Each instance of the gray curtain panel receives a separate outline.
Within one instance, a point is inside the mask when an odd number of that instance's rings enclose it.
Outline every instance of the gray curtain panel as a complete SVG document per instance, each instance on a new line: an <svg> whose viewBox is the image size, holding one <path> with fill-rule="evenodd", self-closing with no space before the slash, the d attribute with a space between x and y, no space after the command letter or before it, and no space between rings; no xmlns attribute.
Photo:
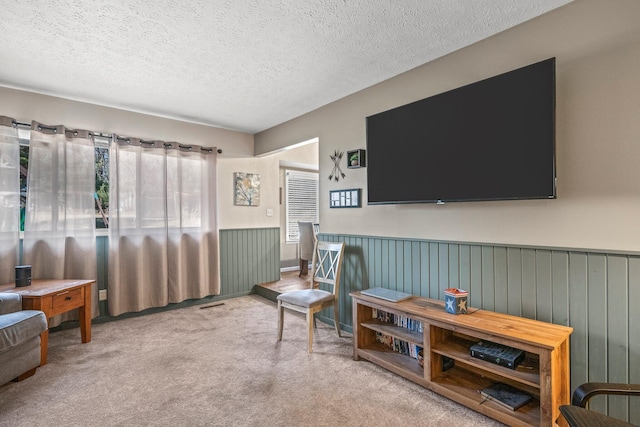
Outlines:
<svg viewBox="0 0 640 427"><path fill-rule="evenodd" d="M0 115L0 249L0 285L14 282L15 276L15 267L18 262L19 232L20 220L20 153L18 131L12 118Z"/></svg>
<svg viewBox="0 0 640 427"><path fill-rule="evenodd" d="M95 143L92 131L72 130L61 125L49 126L33 121L30 132L27 204L23 245L24 263L32 265L32 278L37 279L96 279L97 272L95 222L95 165ZM92 317L99 315L97 285L92 286ZM50 320L50 325L54 326L65 320L77 319L76 310Z"/></svg>
<svg viewBox="0 0 640 427"><path fill-rule="evenodd" d="M110 160L110 199L109 256L109 313L113 316L128 312L135 312L195 298L199 298L220 293L219 275L218 234L216 207L216 150L200 147L114 136Z"/></svg>

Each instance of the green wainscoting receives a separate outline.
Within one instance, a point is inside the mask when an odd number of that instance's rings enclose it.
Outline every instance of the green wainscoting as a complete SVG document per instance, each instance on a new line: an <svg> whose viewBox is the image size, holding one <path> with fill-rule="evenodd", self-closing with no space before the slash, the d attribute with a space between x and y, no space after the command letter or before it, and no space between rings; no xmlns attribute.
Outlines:
<svg viewBox="0 0 640 427"><path fill-rule="evenodd" d="M321 233L319 240L346 242L340 300L340 318L343 329L351 330L352 320L351 292L375 286L381 286L431 298L443 299L443 288L458 287L469 290L471 306L574 327L571 339L571 390L583 382L596 381L640 383L640 313L635 310L640 304L640 256L636 254L607 253L591 251L459 243ZM633 405L627 397L598 397L592 399L591 408L640 425L640 405ZM325 322L332 323L331 313L322 313Z"/></svg>
<svg viewBox="0 0 640 427"><path fill-rule="evenodd" d="M109 241L108 236L96 236L96 243L97 267L97 284L99 290L106 290L108 286L108 252L109 248L108 243ZM107 301L99 301L99 317L108 316L108 310Z"/></svg>
<svg viewBox="0 0 640 427"><path fill-rule="evenodd" d="M280 280L280 228L236 229L220 230L220 261L221 283L221 296L230 296L245 295L252 292L254 285L269 282Z"/></svg>

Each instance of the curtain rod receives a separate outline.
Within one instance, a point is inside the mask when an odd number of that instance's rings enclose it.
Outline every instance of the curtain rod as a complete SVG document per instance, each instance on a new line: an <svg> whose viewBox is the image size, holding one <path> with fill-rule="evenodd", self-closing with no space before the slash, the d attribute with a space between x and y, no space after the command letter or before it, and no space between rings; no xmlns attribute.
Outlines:
<svg viewBox="0 0 640 427"><path fill-rule="evenodd" d="M113 143L113 135L111 134L104 134L101 132L92 132L94 136L96 136L108 139ZM28 123L21 122L14 120L13 123L14 123L16 127L25 127L30 129L32 124ZM180 144L178 148L185 149L189 149L190 151L191 147L189 146ZM222 149L217 148L217 153L222 154ZM209 147L204 147L202 148L206 149ZM165 144L165 147L167 147L167 144ZM211 151L210 148L209 151Z"/></svg>

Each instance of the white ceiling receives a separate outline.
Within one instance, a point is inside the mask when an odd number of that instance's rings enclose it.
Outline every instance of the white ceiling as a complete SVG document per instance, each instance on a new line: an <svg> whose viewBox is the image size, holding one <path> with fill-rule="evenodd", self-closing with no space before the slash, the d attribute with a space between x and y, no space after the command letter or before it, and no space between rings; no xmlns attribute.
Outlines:
<svg viewBox="0 0 640 427"><path fill-rule="evenodd" d="M523 22L567 3L572 0L201 0L56 0L0 0L0 85L113 107L253 133L267 129Z"/></svg>

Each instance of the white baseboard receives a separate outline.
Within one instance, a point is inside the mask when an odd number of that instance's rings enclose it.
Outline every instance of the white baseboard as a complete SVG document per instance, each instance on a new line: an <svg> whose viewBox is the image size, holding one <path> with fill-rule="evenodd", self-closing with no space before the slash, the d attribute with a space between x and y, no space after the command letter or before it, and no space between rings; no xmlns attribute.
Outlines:
<svg viewBox="0 0 640 427"><path fill-rule="evenodd" d="M283 267L279 270L282 272L299 271L299 266L292 266L288 267Z"/></svg>

